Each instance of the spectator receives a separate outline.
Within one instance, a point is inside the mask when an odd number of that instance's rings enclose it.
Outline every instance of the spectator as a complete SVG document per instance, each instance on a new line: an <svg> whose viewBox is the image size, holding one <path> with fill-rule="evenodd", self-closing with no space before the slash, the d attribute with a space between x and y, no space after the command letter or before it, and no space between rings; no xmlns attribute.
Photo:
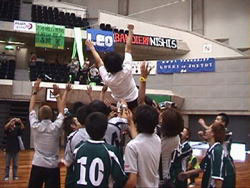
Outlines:
<svg viewBox="0 0 250 188"><path fill-rule="evenodd" d="M160 159L161 151L161 142L159 136L153 133L158 123L158 112L153 107L146 105L141 105L137 107L135 114L135 118L136 128L133 123L131 115L129 119L130 131L133 139L128 143L125 149L125 172L129 174L129 178L126 184L126 187L158 187L159 181L159 176L158 171Z"/></svg>
<svg viewBox="0 0 250 188"><path fill-rule="evenodd" d="M160 122L162 139L161 140L161 145L162 155L161 153L162 159L162 163L160 166L160 175L164 182L168 181L170 178L170 173L169 175L171 156L173 151L178 148L180 141L180 139L179 134L183 131L184 125L184 121L180 112L173 108L168 108L160 114Z"/></svg>
<svg viewBox="0 0 250 188"><path fill-rule="evenodd" d="M88 141L79 143L79 144L74 151L75 157L74 169L75 168L73 179L74 177L75 188L86 186L84 187L109 187L109 178L111 175L113 179L118 187L122 187L125 183L127 179L126 175L121 164L122 159L121 156L115 147L104 143L103 138L105 134L107 127L107 117L102 113L98 112L94 112L89 115L85 121L87 133L89 134L90 138Z"/></svg>
<svg viewBox="0 0 250 188"><path fill-rule="evenodd" d="M202 183L201 187L213 187L234 188L236 182L235 169L233 161L231 157L225 153L224 149L222 145L225 137L225 128L223 124L215 122L206 130L205 136L210 146L205 157L203 159L200 165L201 169L197 169L185 172L180 173L178 177L181 181L192 176L192 175L202 171L204 172L202 179Z"/></svg>
<svg viewBox="0 0 250 188"><path fill-rule="evenodd" d="M35 66L36 65L37 57L35 53L34 52L31 52L30 56L31 54L30 59L30 66Z"/></svg>
<svg viewBox="0 0 250 188"><path fill-rule="evenodd" d="M6 164L4 181L8 181L9 179L9 174L11 159L13 162L13 180L17 180L19 179L18 176L18 154L20 150L19 140L18 137L21 136L24 128L24 126L20 118L12 118L5 124L4 129L4 133L6 136Z"/></svg>
<svg viewBox="0 0 250 188"><path fill-rule="evenodd" d="M56 188L60 187L60 170L58 166L59 158L59 137L61 132L64 116L63 117L64 111L65 101L67 94L68 90L65 90L66 94L65 93L62 101L59 94L59 89L57 85L53 85L53 95L55 95L57 100L57 106L59 114L54 122L52 122L52 110L50 106L44 105L39 108L38 117L35 111L35 103L37 99L37 95L40 90L40 84L41 80L37 80L34 85L29 108L30 114L29 112L30 125L32 130L34 134L34 146L35 152L33 157L32 166L29 182L29 188L41 188L45 182L45 188Z"/></svg>
<svg viewBox="0 0 250 188"><path fill-rule="evenodd" d="M138 90L134 81L132 73L132 54L131 56L132 48L132 40L134 25L128 25L129 34L128 35L125 48L125 56L124 60L120 55L114 52L111 52L105 55L104 60L101 59L99 55L96 51L94 45L89 41L87 39L85 43L92 53L94 57L102 79L105 85L106 85L110 88L112 93L112 97L118 102L119 100L124 99L128 104L128 106L131 110L137 106Z"/></svg>
<svg viewBox="0 0 250 188"><path fill-rule="evenodd" d="M67 65L69 68L70 83L74 83L75 80L76 82L78 75L78 73L80 68L79 61L75 58L73 58L71 62Z"/></svg>

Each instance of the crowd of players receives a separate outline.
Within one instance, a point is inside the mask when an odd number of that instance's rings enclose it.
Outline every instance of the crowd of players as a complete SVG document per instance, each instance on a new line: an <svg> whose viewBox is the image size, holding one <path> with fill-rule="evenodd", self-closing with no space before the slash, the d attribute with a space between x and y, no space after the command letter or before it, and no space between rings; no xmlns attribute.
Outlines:
<svg viewBox="0 0 250 188"><path fill-rule="evenodd" d="M108 53L102 60L91 41L86 40L86 45L90 50L95 60L96 66L105 85L101 93L100 100L92 100L90 88L88 92L91 100L90 104L76 103L69 110L65 110L67 97L72 85L67 85L63 95L57 85L53 85L53 93L57 100L58 116L53 120L53 112L50 106L46 105L41 106L36 114L35 110L37 98L39 94L41 80L35 81L30 101L29 114L30 126L34 134L34 146L35 152L33 158L28 188L40 188L44 183L46 188L55 188L60 187L60 166L67 166L65 188L99 187L188 187L188 178L192 184L199 173L203 171L202 187L235 187L235 169L230 153L230 134L227 130L228 118L224 113L218 115L212 125L207 125L203 119L198 120L205 130L199 133L202 139L208 142L210 147L201 163L193 165L188 162L192 161L192 149L189 144L190 132L188 128L184 128L184 121L180 112L174 107L168 107L161 109L156 103L146 96L145 92L147 79L150 69L144 62L141 66L141 75L138 89L133 78L131 65L132 59L131 48L134 25L128 25L129 32L126 43L124 59L116 52ZM59 158L59 140L63 127L68 136L64 156ZM112 96L118 104L114 106L105 100L106 87L110 88ZM5 126L6 132L11 132L15 123L11 122Z"/></svg>

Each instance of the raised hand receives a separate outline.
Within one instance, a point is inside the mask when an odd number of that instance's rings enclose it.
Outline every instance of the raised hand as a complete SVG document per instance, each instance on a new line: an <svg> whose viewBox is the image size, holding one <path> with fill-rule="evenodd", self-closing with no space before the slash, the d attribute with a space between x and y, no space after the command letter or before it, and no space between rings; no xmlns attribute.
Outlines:
<svg viewBox="0 0 250 188"><path fill-rule="evenodd" d="M106 92L108 88L108 86L104 85L102 88L102 92L101 90L102 93L106 93Z"/></svg>
<svg viewBox="0 0 250 188"><path fill-rule="evenodd" d="M35 92L40 92L38 91L42 88L40 88L41 79L37 79L34 84L34 88Z"/></svg>
<svg viewBox="0 0 250 188"><path fill-rule="evenodd" d="M90 85L87 86L87 91L86 92L89 96L92 95L92 86Z"/></svg>
<svg viewBox="0 0 250 188"><path fill-rule="evenodd" d="M134 25L132 24L128 24L127 28L129 29L127 30L133 30L134 29Z"/></svg>
<svg viewBox="0 0 250 188"><path fill-rule="evenodd" d="M68 92L72 90L72 86L69 82L66 86L66 91Z"/></svg>
<svg viewBox="0 0 250 188"><path fill-rule="evenodd" d="M85 43L86 46L91 50L91 49L95 49L94 45L90 40L86 40Z"/></svg>
<svg viewBox="0 0 250 188"><path fill-rule="evenodd" d="M59 94L60 94L60 90L58 86L59 85L53 84L53 90L52 94L55 96Z"/></svg>
<svg viewBox="0 0 250 188"><path fill-rule="evenodd" d="M144 77L146 79L153 67L149 67L148 62L147 64L144 60L140 67L141 73L141 77Z"/></svg>

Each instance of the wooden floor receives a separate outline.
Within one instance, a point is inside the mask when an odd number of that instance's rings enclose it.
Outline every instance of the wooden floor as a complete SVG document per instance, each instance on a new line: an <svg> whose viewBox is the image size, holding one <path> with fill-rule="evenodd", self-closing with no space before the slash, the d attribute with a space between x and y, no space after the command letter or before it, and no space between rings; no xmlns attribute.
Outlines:
<svg viewBox="0 0 250 188"><path fill-rule="evenodd" d="M18 180L12 180L12 178L8 181L3 181L2 178L4 177L5 165L5 157L4 152L1 151L0 154L0 188L26 188L28 184L29 176L31 168L31 164L34 151L28 151L20 152L19 155L19 167L18 174L20 179ZM236 187L239 188L250 188L250 155L246 155L246 159L244 162L240 161L235 161L237 176L237 183ZM65 174L65 168L61 168L61 188L64 188ZM196 186L194 187L200 187L201 178L201 174L197 181L196 182ZM63 156L63 154L61 151L61 156Z"/></svg>

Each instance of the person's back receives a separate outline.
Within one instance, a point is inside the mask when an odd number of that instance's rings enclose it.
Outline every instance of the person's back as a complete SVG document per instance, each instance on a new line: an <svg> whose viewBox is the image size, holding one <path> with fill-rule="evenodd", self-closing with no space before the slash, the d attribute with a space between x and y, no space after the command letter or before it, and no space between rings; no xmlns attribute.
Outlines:
<svg viewBox="0 0 250 188"><path fill-rule="evenodd" d="M74 165L75 169L75 173L76 187L108 187L110 175L118 182L122 185L126 180L125 172L118 169L122 169L122 164L118 163L121 161L121 155L119 155L118 151L115 147L105 143L104 141L89 140L81 143L79 148L76 148L75 153L76 151L76 162Z"/></svg>
<svg viewBox="0 0 250 188"><path fill-rule="evenodd" d="M54 122L48 119L43 120L40 122L34 122L38 120L35 111L34 111L30 113L30 119L31 127L33 131L34 139L34 145L35 153L34 155L32 164L36 165L50 168L54 168L58 166L59 152L59 148L58 146L59 140L63 119L64 118L62 114L59 114L56 121Z"/></svg>
<svg viewBox="0 0 250 188"><path fill-rule="evenodd" d="M139 172L138 175L137 186L142 187L157 187L159 183L159 176L158 171L160 156L161 149L161 145L160 138L155 134L151 134L153 135L147 134L143 133L139 134L132 140L127 144L125 154L125 171L130 173L134 173ZM135 152L137 157L137 161L134 161L134 160L131 156L127 154L128 150L133 151ZM136 162L137 164L134 163ZM134 167L137 166L136 168Z"/></svg>
<svg viewBox="0 0 250 188"><path fill-rule="evenodd" d="M74 166L74 174L73 178L71 182L73 183L75 188L88 187L109 187L109 182L111 176L115 182L116 186L121 187L126 183L127 177L123 170L122 159L117 149L113 146L106 144L103 139L105 132L107 128L107 117L103 113L97 112L92 112L87 118L85 122L86 124L86 130L90 137L89 141L82 142L78 145L74 151L75 159L73 164Z"/></svg>
<svg viewBox="0 0 250 188"><path fill-rule="evenodd" d="M133 186L142 187L158 187L159 183L159 176L158 172L160 159L161 149L161 142L159 136L154 133L154 129L158 123L158 113L153 107L146 105L141 105L137 107L135 114L136 129L139 134L135 136L135 138L130 141L127 145L125 149L125 169L126 173L129 173L129 178L127 183L127 187L135 187ZM134 125L130 119L130 132ZM135 135L132 132L131 135Z"/></svg>

